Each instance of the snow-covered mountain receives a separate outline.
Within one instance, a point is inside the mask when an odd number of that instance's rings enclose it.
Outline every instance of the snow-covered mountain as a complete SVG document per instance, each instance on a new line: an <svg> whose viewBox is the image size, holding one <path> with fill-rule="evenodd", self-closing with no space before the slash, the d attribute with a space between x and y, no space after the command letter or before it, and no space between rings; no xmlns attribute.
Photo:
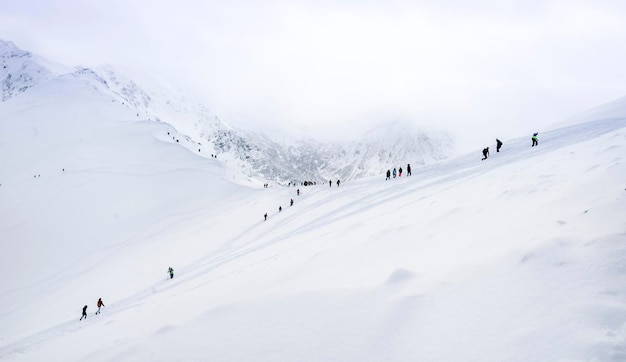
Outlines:
<svg viewBox="0 0 626 362"><path fill-rule="evenodd" d="M481 162L479 151L430 163L446 155L449 143L445 135L423 134L401 123L389 123L348 145L299 140L284 144L268 136L230 128L206 108L167 88L141 86L110 69L51 67L28 53L13 49L3 53L6 67L0 75L9 90L0 106L0 324L0 360L5 361L360 361L626 361L626 184L626 98L587 112L574 123L539 133L539 147L531 147L528 136L504 140L503 149ZM245 180L263 178L284 183L307 174L345 180L340 187L263 187ZM361 177L374 169L385 169L411 162L414 174L387 181L380 175ZM98 298L105 302L102 314L94 315ZM424 153L424 165L410 156ZM166 272L170 265L176 272L172 280ZM88 319L79 320L86 304Z"/></svg>
<svg viewBox="0 0 626 362"><path fill-rule="evenodd" d="M385 170L408 164L421 165L448 157L452 152L452 138L444 133L427 133L413 129L406 124L390 123L379 127L360 139L330 144L308 139L297 140L286 144L265 134L234 128L221 120L206 107L170 86L155 82L149 86L142 86L108 66L97 68L78 67L73 69L61 67L16 47L13 43L0 40L0 55L3 67L0 71L3 91L1 100L5 101L55 77L75 77L95 90L109 97L110 101L120 103L131 110L137 120L153 120L166 123L172 126L171 138L179 144L204 156L219 155L219 160L227 164L229 176L242 181L275 182L286 185L291 182L314 181L324 182L329 179L349 180L376 175L382 175Z"/></svg>
<svg viewBox="0 0 626 362"><path fill-rule="evenodd" d="M2 90L0 101L4 101L23 92L52 77L62 73L68 71L66 67L53 63L31 53L17 48L14 43L0 39L0 83Z"/></svg>
<svg viewBox="0 0 626 362"><path fill-rule="evenodd" d="M168 123L137 114L138 108L110 95L117 91L110 80L80 69L53 77L0 104L0 316L0 360L5 361L433 361L623 361L626 357L626 212L626 114L590 115L580 123L540 132L539 147L531 147L527 136L504 140L503 149L482 162L477 152L413 168L413 175L387 181L378 176L343 182L340 187L281 187L262 188L233 182L224 162L202 155ZM95 315L97 298L104 300L103 313ZM171 265L176 273L172 280L166 272ZM86 304L88 319L79 320ZM272 158L285 157L277 149ZM398 136L408 131L398 126Z"/></svg>

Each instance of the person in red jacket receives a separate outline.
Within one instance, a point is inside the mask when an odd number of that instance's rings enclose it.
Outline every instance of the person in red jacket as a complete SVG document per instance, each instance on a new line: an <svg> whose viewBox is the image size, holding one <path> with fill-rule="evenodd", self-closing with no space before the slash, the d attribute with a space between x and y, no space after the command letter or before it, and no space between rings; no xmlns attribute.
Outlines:
<svg viewBox="0 0 626 362"><path fill-rule="evenodd" d="M103 308L104 304L101 299L102 298L99 298L97 304L98 309L96 313L95 313L96 315L100 314L101 308L102 306Z"/></svg>

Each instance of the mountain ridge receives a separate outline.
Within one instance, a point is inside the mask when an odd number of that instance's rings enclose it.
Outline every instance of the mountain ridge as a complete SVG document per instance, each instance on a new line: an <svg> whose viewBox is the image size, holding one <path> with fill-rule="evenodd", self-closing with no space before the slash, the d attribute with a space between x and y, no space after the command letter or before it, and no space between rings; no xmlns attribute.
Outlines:
<svg viewBox="0 0 626 362"><path fill-rule="evenodd" d="M284 185L308 181L325 182L329 179L349 180L383 174L387 169L412 164L417 166L447 158L452 154L453 139L444 132L428 133L413 129L408 124L400 125L396 122L387 123L373 129L360 139L343 142L321 142L310 139L296 139L286 143L261 132L234 128L212 113L210 109L182 93L155 87L148 88L121 74L110 66L65 68L52 66L44 59L18 48L11 42L0 40L0 54L3 64L0 74L3 89L2 98L3 102L53 78L69 74L88 83L94 88L126 106L134 112L137 120L153 120L166 123L175 128L178 134L171 137L186 140L184 146L192 150L200 150L199 154L204 157L218 155L234 179L244 180L257 184L269 182Z"/></svg>

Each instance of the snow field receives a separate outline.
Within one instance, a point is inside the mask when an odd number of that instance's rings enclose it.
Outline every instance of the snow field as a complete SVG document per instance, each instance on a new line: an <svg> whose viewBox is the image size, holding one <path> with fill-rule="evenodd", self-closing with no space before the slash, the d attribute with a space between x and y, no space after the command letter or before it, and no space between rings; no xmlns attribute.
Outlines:
<svg viewBox="0 0 626 362"><path fill-rule="evenodd" d="M540 133L539 147L530 148L530 136L505 141L502 151L481 162L480 152L422 167L413 166L413 175L384 181L384 175L333 185L261 188L260 183L234 184L220 163L168 140L168 125L136 118L128 108L70 79L55 80L2 104L0 144L0 207L1 263L7 271L0 276L0 358L12 361L73 360L366 361L532 361L583 360L618 361L626 358L625 259L626 238L625 191L626 118L600 119ZM100 316L93 315L98 297L107 305ZM89 305L87 321L78 322L83 304ZM165 272L170 265L176 270L172 281Z"/></svg>

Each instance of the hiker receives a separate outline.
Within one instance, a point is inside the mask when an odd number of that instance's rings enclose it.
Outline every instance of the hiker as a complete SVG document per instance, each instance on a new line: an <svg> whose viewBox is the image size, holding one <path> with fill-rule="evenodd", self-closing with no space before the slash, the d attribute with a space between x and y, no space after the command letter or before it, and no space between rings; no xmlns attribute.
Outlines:
<svg viewBox="0 0 626 362"><path fill-rule="evenodd" d="M488 147L484 149L483 148L482 154L483 152L483 156L484 156L482 160L484 160L488 158L489 154L489 149Z"/></svg>
<svg viewBox="0 0 626 362"><path fill-rule="evenodd" d="M498 153L502 145L502 142L498 139L496 137L497 147L497 151Z"/></svg>
<svg viewBox="0 0 626 362"><path fill-rule="evenodd" d="M337 182L337 186L338 188L340 184L340 180L338 178Z"/></svg>
<svg viewBox="0 0 626 362"><path fill-rule="evenodd" d="M298 188L297 190L297 196L301 195L300 194L300 190Z"/></svg>
<svg viewBox="0 0 626 362"><path fill-rule="evenodd" d="M392 172L393 174L393 178L396 178L397 172L396 168L393 168L393 172Z"/></svg>
<svg viewBox="0 0 626 362"><path fill-rule="evenodd" d="M96 313L95 313L96 315L100 314L101 308L101 307L105 306L104 303L103 303L101 298L99 298L97 304L98 309Z"/></svg>
<svg viewBox="0 0 626 362"><path fill-rule="evenodd" d="M86 320L87 316L87 312L86 311L88 307L86 306L88 305L85 305L82 310L82 315L80 319L81 321L84 317Z"/></svg>
<svg viewBox="0 0 626 362"><path fill-rule="evenodd" d="M389 180L391 175L391 171L388 169L386 173L386 180Z"/></svg>
<svg viewBox="0 0 626 362"><path fill-rule="evenodd" d="M294 199L290 199L290 206L293 206L294 201L292 200Z"/></svg>
<svg viewBox="0 0 626 362"><path fill-rule="evenodd" d="M537 138L538 132L535 132L532 137L532 146L530 147L538 146L538 140Z"/></svg>
<svg viewBox="0 0 626 362"><path fill-rule="evenodd" d="M168 272L170 276L170 279L173 279L174 273L174 271L172 267L169 267Z"/></svg>
<svg viewBox="0 0 626 362"><path fill-rule="evenodd" d="M329 180L329 187L332 187L332 180Z"/></svg>
<svg viewBox="0 0 626 362"><path fill-rule="evenodd" d="M407 164L407 176L411 176L411 168L410 164Z"/></svg>
<svg viewBox="0 0 626 362"><path fill-rule="evenodd" d="M268 220L267 219L268 214L266 212L264 215L264 221Z"/></svg>
<svg viewBox="0 0 626 362"><path fill-rule="evenodd" d="M280 213L282 210L282 206L279 206L279 209L278 209Z"/></svg>
<svg viewBox="0 0 626 362"><path fill-rule="evenodd" d="M401 177L403 169L402 168L401 166L398 171L399 173L399 177Z"/></svg>

